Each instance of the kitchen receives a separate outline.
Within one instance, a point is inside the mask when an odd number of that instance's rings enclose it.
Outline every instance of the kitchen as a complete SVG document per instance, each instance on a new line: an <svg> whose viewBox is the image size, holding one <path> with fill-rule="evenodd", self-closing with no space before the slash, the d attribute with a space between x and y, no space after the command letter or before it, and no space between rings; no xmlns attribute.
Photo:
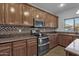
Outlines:
<svg viewBox="0 0 79 59"><path fill-rule="evenodd" d="M78 35L79 28L78 23L79 23L78 19L79 21L79 12L78 8L79 4L75 3L0 3L0 56L77 56L79 55L78 51L79 52L78 48L75 48L79 46L77 43L73 43L77 41L78 43L79 33ZM52 8L50 7L51 5L52 7ZM76 50L77 52L77 53L75 52ZM56 14L57 13L59 14ZM72 46L74 47L71 47Z"/></svg>

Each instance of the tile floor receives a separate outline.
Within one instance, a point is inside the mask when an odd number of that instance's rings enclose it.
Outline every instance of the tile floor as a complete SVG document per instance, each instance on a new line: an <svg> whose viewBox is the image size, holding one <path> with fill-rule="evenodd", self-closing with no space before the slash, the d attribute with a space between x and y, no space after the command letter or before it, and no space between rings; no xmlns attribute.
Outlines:
<svg viewBox="0 0 79 59"><path fill-rule="evenodd" d="M66 56L66 54L63 47L59 46L56 47L48 52L48 53L43 56Z"/></svg>

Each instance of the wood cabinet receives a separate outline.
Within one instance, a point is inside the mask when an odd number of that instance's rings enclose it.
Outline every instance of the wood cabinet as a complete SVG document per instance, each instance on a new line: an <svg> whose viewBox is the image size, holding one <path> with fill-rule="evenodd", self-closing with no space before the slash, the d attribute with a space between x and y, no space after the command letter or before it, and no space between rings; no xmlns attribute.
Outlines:
<svg viewBox="0 0 79 59"><path fill-rule="evenodd" d="M46 18L46 13L38 9L34 8L33 10L34 14L33 12L33 18L36 19L44 21Z"/></svg>
<svg viewBox="0 0 79 59"><path fill-rule="evenodd" d="M53 28L57 28L58 26L58 17L56 16L52 16L51 18L52 26Z"/></svg>
<svg viewBox="0 0 79 59"><path fill-rule="evenodd" d="M66 35L63 34L58 36L59 41L59 45L64 46L62 47L66 47L74 40L74 36Z"/></svg>
<svg viewBox="0 0 79 59"><path fill-rule="evenodd" d="M53 35L54 34L48 36L49 38L49 43L50 41L49 45L49 49L50 49L58 45L57 34Z"/></svg>
<svg viewBox="0 0 79 59"><path fill-rule="evenodd" d="M57 23L58 19L57 17L50 14L46 12L41 10L41 9L36 8L28 4L12 3L4 3L6 4L1 3L0 6L0 24L7 24L20 25L24 25L33 26L33 19L41 20L45 22L45 27L52 27L56 28L58 25L58 21Z"/></svg>
<svg viewBox="0 0 79 59"><path fill-rule="evenodd" d="M12 3L7 3L9 4L5 4L4 8L5 6L5 20L6 24L12 24L21 25L22 23L22 4Z"/></svg>
<svg viewBox="0 0 79 59"><path fill-rule="evenodd" d="M63 43L62 43L64 47L66 47L73 41L73 37L68 35L64 35L63 38L62 42L63 40Z"/></svg>
<svg viewBox="0 0 79 59"><path fill-rule="evenodd" d="M0 44L0 56L11 56L12 54L12 50L11 43L2 43L4 44Z"/></svg>
<svg viewBox="0 0 79 59"><path fill-rule="evenodd" d="M25 39L19 40L13 39L17 41L10 42L8 43L0 43L0 56L30 56L37 55L37 42L36 38L31 38L29 39Z"/></svg>
<svg viewBox="0 0 79 59"><path fill-rule="evenodd" d="M57 28L58 26L58 18L57 17L47 13L46 15L45 26L46 27L50 27Z"/></svg>
<svg viewBox="0 0 79 59"><path fill-rule="evenodd" d="M26 47L27 49L26 44L26 40L21 40L23 41L19 41L13 42L13 56L26 56Z"/></svg>
<svg viewBox="0 0 79 59"><path fill-rule="evenodd" d="M2 3L0 3L0 24L4 24L4 4Z"/></svg>
<svg viewBox="0 0 79 59"><path fill-rule="evenodd" d="M37 55L37 40L35 39L28 39L27 42L27 54L28 56L32 56Z"/></svg>
<svg viewBox="0 0 79 59"><path fill-rule="evenodd" d="M30 6L26 4L23 4L23 10L22 14L23 20L23 24L31 26L33 26L33 7Z"/></svg>
<svg viewBox="0 0 79 59"><path fill-rule="evenodd" d="M46 14L47 18L45 22L45 27L52 27L51 16L52 15L47 14L47 16Z"/></svg>
<svg viewBox="0 0 79 59"><path fill-rule="evenodd" d="M58 34L57 40L58 38L58 44L62 46L63 42L62 41L63 39L61 34Z"/></svg>

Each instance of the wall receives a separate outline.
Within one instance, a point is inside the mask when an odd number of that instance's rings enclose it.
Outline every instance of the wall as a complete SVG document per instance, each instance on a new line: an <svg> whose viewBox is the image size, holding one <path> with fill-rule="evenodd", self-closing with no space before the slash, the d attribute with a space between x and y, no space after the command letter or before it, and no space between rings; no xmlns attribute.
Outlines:
<svg viewBox="0 0 79 59"><path fill-rule="evenodd" d="M72 8L72 9L64 11L64 12L58 14L59 18L58 21L58 27L57 31L64 31L64 19L76 17L79 17L79 15L76 15L76 12L79 8Z"/></svg>

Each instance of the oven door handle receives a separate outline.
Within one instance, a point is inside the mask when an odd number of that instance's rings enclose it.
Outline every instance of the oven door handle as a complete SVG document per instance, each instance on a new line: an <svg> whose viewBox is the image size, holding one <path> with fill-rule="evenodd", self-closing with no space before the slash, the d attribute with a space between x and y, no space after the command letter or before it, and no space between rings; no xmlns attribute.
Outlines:
<svg viewBox="0 0 79 59"><path fill-rule="evenodd" d="M37 45L40 46L44 46L50 43L48 42L43 44Z"/></svg>
<svg viewBox="0 0 79 59"><path fill-rule="evenodd" d="M48 39L48 37L40 37L42 38L37 38L40 39Z"/></svg>

